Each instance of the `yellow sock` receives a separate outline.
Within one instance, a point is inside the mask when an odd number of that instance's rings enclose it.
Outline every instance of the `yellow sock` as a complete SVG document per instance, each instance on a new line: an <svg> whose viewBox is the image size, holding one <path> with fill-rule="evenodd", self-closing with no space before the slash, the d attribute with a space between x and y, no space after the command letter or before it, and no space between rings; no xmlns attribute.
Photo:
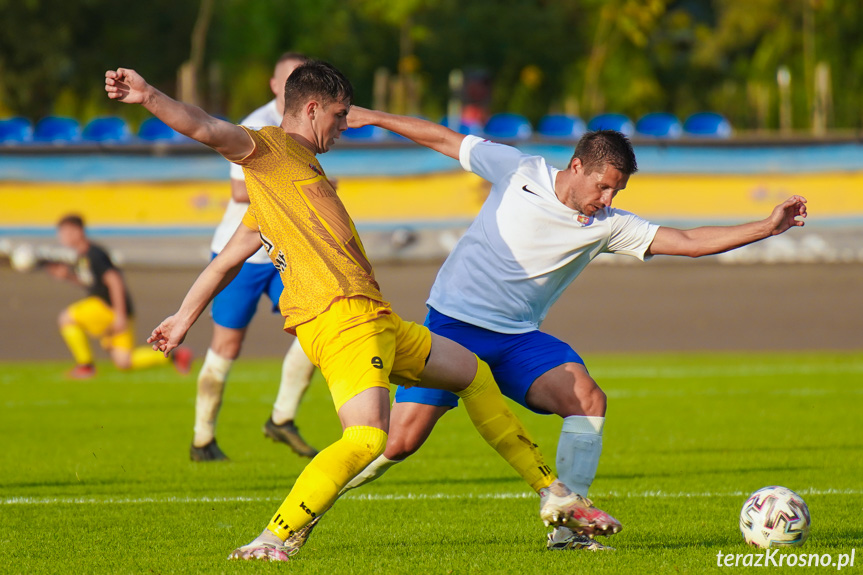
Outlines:
<svg viewBox="0 0 863 575"><path fill-rule="evenodd" d="M291 491L269 524L268 529L283 541L296 531L304 526L331 506L344 486L370 463L383 453L386 445L387 435L383 430L366 426L353 426L345 429L342 438L319 453L306 467L297 479Z"/></svg>
<svg viewBox="0 0 863 575"><path fill-rule="evenodd" d="M163 353L154 350L148 346L140 346L131 351L131 369L135 370L150 367L167 364L171 362L171 358L165 357Z"/></svg>
<svg viewBox="0 0 863 575"><path fill-rule="evenodd" d="M86 365L94 363L91 348L87 336L82 328L74 323L70 325L63 325L60 329L61 335L78 365Z"/></svg>
<svg viewBox="0 0 863 575"><path fill-rule="evenodd" d="M554 482L556 477L545 463L541 452L515 414L509 409L494 379L488 364L478 358L477 374L469 387L457 395L464 401L465 409L477 429L482 436L525 480L536 492Z"/></svg>

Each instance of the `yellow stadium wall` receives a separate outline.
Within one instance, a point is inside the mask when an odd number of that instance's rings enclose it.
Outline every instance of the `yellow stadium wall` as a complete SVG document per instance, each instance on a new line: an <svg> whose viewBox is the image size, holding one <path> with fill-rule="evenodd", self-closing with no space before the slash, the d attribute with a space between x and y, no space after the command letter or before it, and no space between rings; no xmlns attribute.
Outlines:
<svg viewBox="0 0 863 575"><path fill-rule="evenodd" d="M808 197L811 222L823 218L853 218L863 216L863 173L828 173L805 175L635 175L627 189L618 196L616 205L651 219L735 220L764 217L776 203L795 193ZM229 195L228 182L157 182L60 184L0 182L0 227L49 227L62 215L71 212L82 213L92 226L176 226L209 227L218 223ZM489 185L472 174L459 172L418 177L339 178L338 192L357 222L423 222L469 220L478 212Z"/></svg>

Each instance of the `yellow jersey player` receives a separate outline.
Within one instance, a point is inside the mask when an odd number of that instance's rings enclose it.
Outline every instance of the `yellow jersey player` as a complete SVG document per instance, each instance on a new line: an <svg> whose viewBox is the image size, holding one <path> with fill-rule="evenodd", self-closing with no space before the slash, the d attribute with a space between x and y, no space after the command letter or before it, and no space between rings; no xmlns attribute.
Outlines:
<svg viewBox="0 0 863 575"><path fill-rule="evenodd" d="M216 441L216 424L231 366L238 357L247 331L264 293L271 301L272 311L277 312L283 287L281 278L262 246L243 266L237 276L212 302L213 335L198 376L194 431L190 454L192 461L216 461L228 459ZM284 359L278 393L270 416L263 427L265 436L287 445L300 456L313 457L318 451L304 441L294 421L301 399L309 385L314 369L300 346L294 341ZM240 124L254 128L280 125L284 113L282 96L286 79L295 68L309 59L305 55L289 51L278 59L269 83L274 98L241 120ZM241 223L249 204L249 200L242 167L231 163L230 176L231 197L222 220L215 231L211 246L214 258L223 248Z"/></svg>
<svg viewBox="0 0 863 575"><path fill-rule="evenodd" d="M291 548L284 543L330 507L343 487L385 449L389 421L391 381L455 392L463 401L464 407L479 433L540 496L540 517L548 524L565 525L585 534L611 534L621 529L619 523L559 482L519 420L506 405L487 365L461 346L395 314L382 295L356 229L315 155L327 152L346 127L353 91L350 82L335 68L324 62L307 62L292 72L285 85L285 113L280 126L251 130L206 115L201 109L174 101L151 86L132 69L106 71L106 91L110 98L142 105L175 130L209 146L243 168L251 204L242 223L224 249L199 276L176 313L163 321L147 340L167 355L178 346L215 294L231 281L247 258L263 244L282 277L285 288L279 301L287 332L295 333L306 354L323 372L344 430L341 438L312 458L263 532L250 543L231 552L230 559L288 560Z"/></svg>
<svg viewBox="0 0 863 575"><path fill-rule="evenodd" d="M138 369L167 364L169 360L146 346L134 347L133 305L123 276L104 249L90 241L86 234L83 219L77 215L67 215L60 220L57 226L58 239L62 245L74 251L76 258L74 265L54 262L46 264L46 270L55 277L81 285L87 290L89 296L72 304L62 311L59 317L60 333L76 361L76 366L67 374L73 379L86 379L95 375L94 361L88 335L99 339L103 348L108 351L114 364L121 370ZM175 367L182 373L188 373L192 359L190 350L182 347L173 358Z"/></svg>

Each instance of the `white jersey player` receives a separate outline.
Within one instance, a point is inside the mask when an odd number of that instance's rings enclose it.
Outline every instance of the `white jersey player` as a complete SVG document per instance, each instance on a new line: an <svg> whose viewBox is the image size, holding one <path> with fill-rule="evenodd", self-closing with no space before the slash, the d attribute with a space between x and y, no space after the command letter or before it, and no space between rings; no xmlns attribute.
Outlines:
<svg viewBox="0 0 863 575"><path fill-rule="evenodd" d="M279 274L263 247L246 261L237 277L212 301L212 316L214 324L213 337L198 378L194 436L189 455L193 461L211 461L227 459L215 440L215 428L226 381L232 362L238 357L248 326L256 311L260 298L265 294L270 299L273 311L279 313L278 303L283 287ZM299 402L308 386L314 368L299 345L292 345L284 359L279 391L270 417L264 426L264 435L287 445L299 455L313 457L317 452L303 440L293 422ZM281 124L283 115L285 82L293 70L309 59L298 53L283 54L276 64L270 86L275 98L243 119L240 124L257 129ZM215 232L211 245L212 257L221 252L241 223L249 204L242 167L231 163L231 197L222 220Z"/></svg>
<svg viewBox="0 0 863 575"><path fill-rule="evenodd" d="M607 398L571 346L540 330L542 321L555 301L591 260L601 253L625 254L643 260L659 254L696 257L730 250L803 225L806 199L795 195L775 208L766 220L737 226L706 227L684 230L657 226L611 205L637 168L634 151L626 136L614 131L591 132L582 137L566 170L550 167L543 157L527 155L516 149L452 131L431 122L352 107L348 120L350 128L376 124L460 161L463 168L489 181L493 186L479 214L443 264L430 293L426 323L432 332L462 344L489 364L503 394L534 412L559 415L563 420L556 461L559 477L571 490L586 496L595 476L602 447ZM399 388L391 417L386 451L347 486L348 490L380 476L386 469L418 450L440 417L457 404L457 397L446 392L419 388ZM547 549L611 549L595 541L559 527L549 537ZM585 301L585 316L601 322L601 304ZM311 527L291 543L302 546Z"/></svg>

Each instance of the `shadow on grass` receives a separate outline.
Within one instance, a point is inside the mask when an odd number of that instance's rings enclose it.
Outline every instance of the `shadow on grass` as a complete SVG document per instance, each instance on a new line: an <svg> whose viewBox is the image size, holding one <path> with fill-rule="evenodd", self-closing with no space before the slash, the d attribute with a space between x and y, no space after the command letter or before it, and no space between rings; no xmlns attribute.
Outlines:
<svg viewBox="0 0 863 575"><path fill-rule="evenodd" d="M661 454L688 454L711 453L725 454L738 453L751 453L760 449L770 450L775 449L775 445L765 445L761 447L752 445L729 448L709 448L667 449L649 451L650 453ZM822 452L826 450L863 450L863 444L852 444L830 445L818 444L820 445L804 446L794 445L783 449L787 452L802 451L815 451Z"/></svg>
<svg viewBox="0 0 863 575"><path fill-rule="evenodd" d="M510 477L494 477L488 478L484 477L466 478L454 478L441 475L434 479L421 480L409 479L400 480L396 479L386 481L386 485L405 485L409 486L428 485L443 485L474 484L508 484L523 485L524 483L522 479L516 476Z"/></svg>
<svg viewBox="0 0 863 575"><path fill-rule="evenodd" d="M769 467L729 468L699 470L686 472L674 471L651 473L610 474L606 473L599 474L597 477L601 479L639 479L653 477L670 477L679 478L689 476L712 475L764 472L782 472L799 471L817 469L817 466L773 466Z"/></svg>

